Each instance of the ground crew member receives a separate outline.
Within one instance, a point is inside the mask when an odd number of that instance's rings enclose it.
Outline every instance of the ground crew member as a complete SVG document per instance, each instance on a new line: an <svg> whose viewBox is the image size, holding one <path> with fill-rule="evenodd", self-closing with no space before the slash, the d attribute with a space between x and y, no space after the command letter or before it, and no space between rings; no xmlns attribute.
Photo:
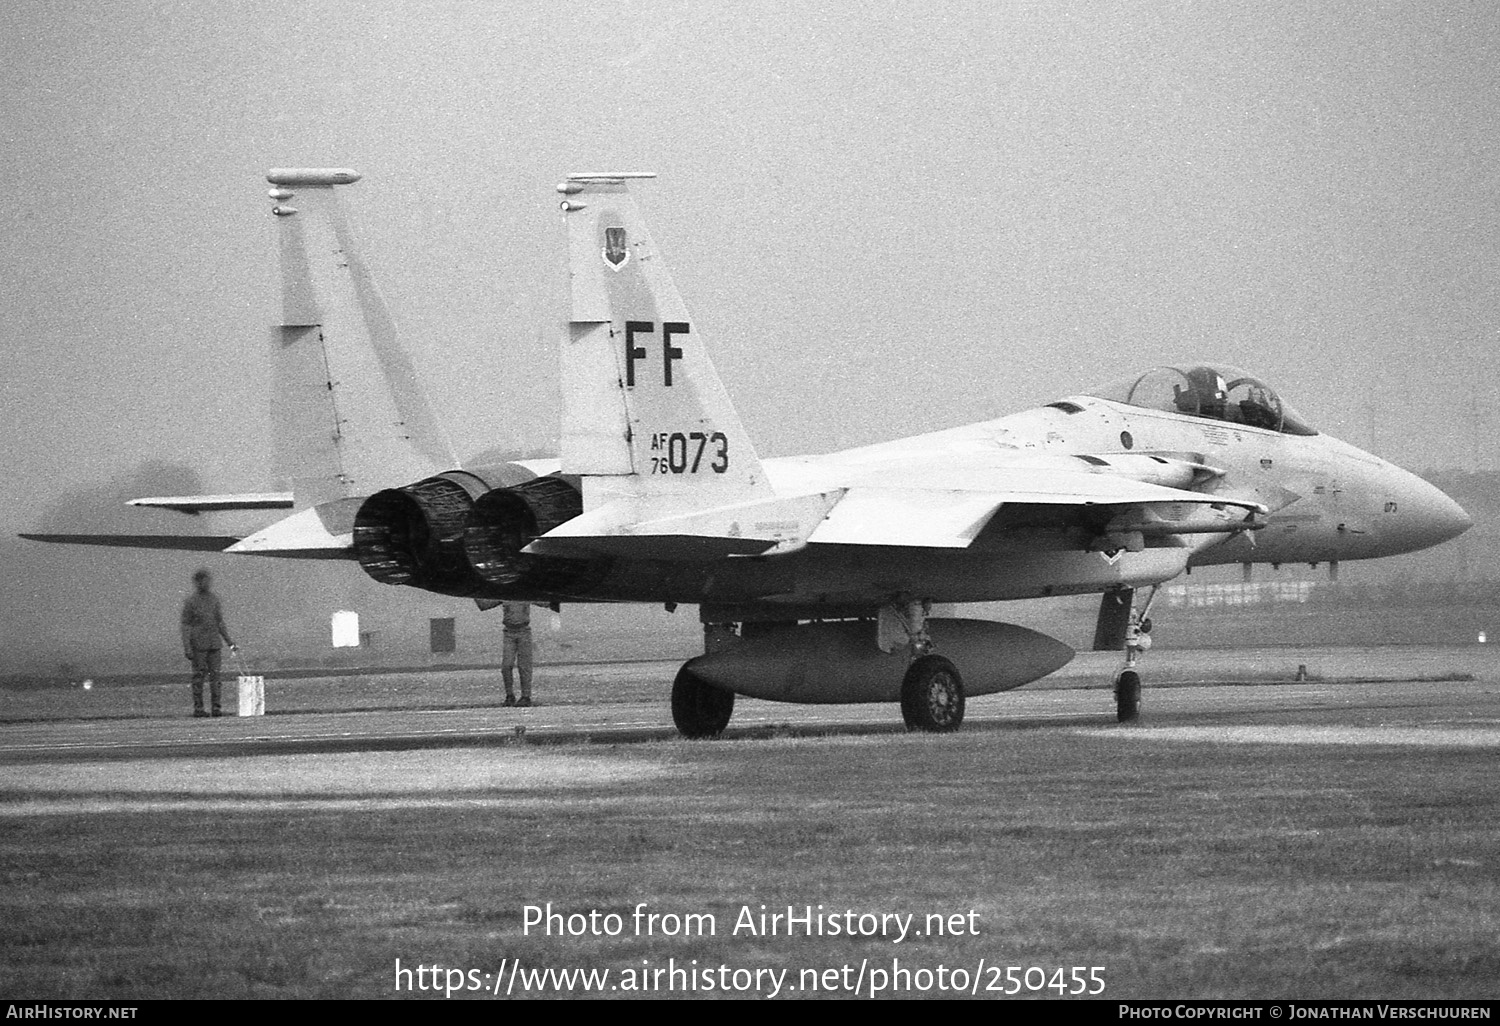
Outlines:
<svg viewBox="0 0 1500 1026"><path fill-rule="evenodd" d="M504 706L530 707L532 703L532 679L533 645L530 622L530 608L527 603L508 603L503 604L503 623L504 637L502 663L502 673L506 695ZM514 689L514 671L519 668L521 695L517 701Z"/></svg>
<svg viewBox="0 0 1500 1026"><path fill-rule="evenodd" d="M224 622L220 600L213 592L211 573L206 569L200 569L193 574L194 591L184 602L181 615L181 633L184 655L192 664L192 689L194 705L194 717L205 717L211 714L204 709L203 684L206 676L210 686L212 716L221 716L221 639L235 652L239 651L231 638Z"/></svg>

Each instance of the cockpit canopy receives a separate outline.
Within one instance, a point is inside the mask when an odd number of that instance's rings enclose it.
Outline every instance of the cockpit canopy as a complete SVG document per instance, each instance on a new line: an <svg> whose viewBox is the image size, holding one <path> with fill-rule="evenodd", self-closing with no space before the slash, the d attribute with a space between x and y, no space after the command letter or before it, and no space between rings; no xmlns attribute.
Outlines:
<svg viewBox="0 0 1500 1026"><path fill-rule="evenodd" d="M1157 367L1143 374L1084 393L1090 396L1145 409L1186 415L1296 435L1310 436L1318 434L1265 383L1235 367L1201 365L1189 367Z"/></svg>

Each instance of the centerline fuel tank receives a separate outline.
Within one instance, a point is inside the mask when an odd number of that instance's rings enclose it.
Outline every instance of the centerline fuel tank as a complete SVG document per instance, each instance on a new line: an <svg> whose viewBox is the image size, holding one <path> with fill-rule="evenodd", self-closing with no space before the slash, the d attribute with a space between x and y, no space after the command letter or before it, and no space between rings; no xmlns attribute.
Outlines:
<svg viewBox="0 0 1500 1026"><path fill-rule="evenodd" d="M876 623L872 620L848 621L757 625L754 633L734 640L715 652L692 659L684 667L706 682L747 696L785 702L813 704L899 702L902 683L912 659L904 646L886 654L876 645ZM1075 651L1062 642L1035 631L1011 624L967 619L930 618L926 623L936 653L950 660L958 670L968 697L1010 690L1053 672L1070 662Z"/></svg>

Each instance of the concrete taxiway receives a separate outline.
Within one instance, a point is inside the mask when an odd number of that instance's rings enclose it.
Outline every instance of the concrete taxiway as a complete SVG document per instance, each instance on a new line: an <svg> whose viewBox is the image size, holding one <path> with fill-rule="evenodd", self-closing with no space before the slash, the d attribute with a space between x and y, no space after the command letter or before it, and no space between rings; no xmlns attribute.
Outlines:
<svg viewBox="0 0 1500 1026"><path fill-rule="evenodd" d="M1328 649L1319 679L1291 681L1268 679L1189 679L1193 672L1245 664L1235 653L1195 653L1162 660L1165 679L1148 688L1140 722L1125 727L1114 723L1107 662L1090 653L1072 673L1008 693L971 700L963 730L997 732L1044 729L1113 733L1136 742L1304 744L1374 744L1500 747L1500 668L1489 652L1470 649L1395 653ZM354 710L329 710L308 697L319 682L302 683L302 710L275 711L279 697L294 705L293 695L270 684L272 715L198 720L180 717L86 718L0 723L0 767L22 767L28 763L490 747L515 744L622 743L675 739L661 664L624 666L551 668L549 693L557 697L525 710L490 705L380 708L330 697L322 703L354 705ZM740 699L726 738L903 731L895 705L801 706ZM569 685L603 673L614 675L617 686L592 692ZM379 694L382 674L365 681L365 694ZM1382 668L1393 676L1371 676Z"/></svg>

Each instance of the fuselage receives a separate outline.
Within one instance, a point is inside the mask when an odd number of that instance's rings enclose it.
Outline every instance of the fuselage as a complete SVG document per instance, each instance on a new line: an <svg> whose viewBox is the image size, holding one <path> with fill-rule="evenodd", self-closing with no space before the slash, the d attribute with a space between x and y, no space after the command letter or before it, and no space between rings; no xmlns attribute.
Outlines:
<svg viewBox="0 0 1500 1026"><path fill-rule="evenodd" d="M859 618L893 602L965 603L1091 593L1161 584L1196 566L1233 563L1322 563L1390 556L1439 544L1471 526L1465 512L1438 489L1397 466L1311 428L1263 382L1233 367L1160 367L1122 382L1002 418L826 455L754 460L742 489L722 493L718 472L743 456L743 431L709 432L715 421L674 420L702 430L668 435L678 459L652 458L650 472L578 478L555 466L515 465L451 472L354 502L313 509L328 543L353 527L353 554L375 579L483 600L697 604L706 622ZM296 551L283 534L300 524L297 515L236 547ZM693 437L714 459L687 459ZM660 478L665 487L646 496L637 489Z"/></svg>
<svg viewBox="0 0 1500 1026"><path fill-rule="evenodd" d="M765 471L779 496L874 486L962 493L1025 474L1119 473L1141 479L1146 460L1160 463L1160 484L1256 503L1266 509L1256 530L1180 535L1152 540L1137 552L1082 546L1076 531L1010 524L1000 514L966 549L816 544L780 556L718 559L700 564L662 564L654 574L643 560L616 566L598 586L597 597L649 600L667 593L677 602L722 605L727 619L780 611L804 617L851 614L902 593L944 602L976 602L1077 594L1162 583L1195 566L1234 563L1315 563L1383 557L1425 548L1461 534L1472 522L1454 501L1418 476L1324 433L1299 434L1139 407L1082 394L999 419L826 455L764 460ZM1199 466L1196 482L1184 479L1183 466Z"/></svg>
<svg viewBox="0 0 1500 1026"><path fill-rule="evenodd" d="M1247 425L1229 424L1149 410L1082 395L998 419L822 457L767 461L780 487L806 486L812 468L858 467L867 471L947 460L963 467L986 453L1000 466L1037 456L1164 454L1192 459L1224 472L1204 491L1262 502L1269 510L1264 529L1217 540L1193 553L1190 564L1323 562L1387 557L1430 547L1462 534L1473 522L1460 506L1435 486L1390 462L1326 434L1293 435Z"/></svg>

